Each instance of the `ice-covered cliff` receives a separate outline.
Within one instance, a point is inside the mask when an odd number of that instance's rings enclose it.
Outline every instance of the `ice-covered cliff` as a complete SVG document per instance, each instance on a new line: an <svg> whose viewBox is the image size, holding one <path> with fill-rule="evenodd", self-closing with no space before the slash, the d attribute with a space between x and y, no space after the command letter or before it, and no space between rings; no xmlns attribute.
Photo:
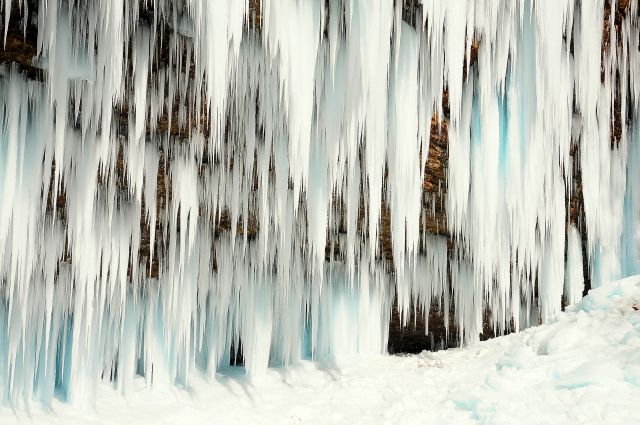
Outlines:
<svg viewBox="0 0 640 425"><path fill-rule="evenodd" d="M486 318L497 333L544 321L581 296L585 286L640 272L640 8L638 1L428 0L179 0L0 0L4 47L0 55L0 389L5 400L60 397L76 401L90 398L100 380L111 380L126 394L138 373L150 384L184 382L195 367L212 374L241 351L248 374L259 374L270 364L290 364L303 357L328 357L347 352L385 352L394 299L402 324L411 319L409 311L428 312L433 303L453 312L461 342L476 341Z"/></svg>

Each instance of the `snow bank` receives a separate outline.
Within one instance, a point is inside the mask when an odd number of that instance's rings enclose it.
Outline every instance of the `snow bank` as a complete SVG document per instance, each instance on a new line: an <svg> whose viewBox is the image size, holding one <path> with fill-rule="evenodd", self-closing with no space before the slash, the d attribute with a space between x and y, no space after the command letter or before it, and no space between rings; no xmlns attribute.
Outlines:
<svg viewBox="0 0 640 425"><path fill-rule="evenodd" d="M37 406L13 411L5 408L0 414L3 424L23 423L100 424L203 424L207 423L308 424L369 424L384 423L425 424L625 424L640 423L640 310L640 277L636 276L606 285L593 291L580 303L559 314L551 323L465 348L408 356L361 355L340 357L333 363L302 362L298 367L270 369L263 377L249 378L238 368L226 369L213 379L197 374L184 389L147 390L141 378L136 383L138 388L126 400L111 387L103 384L94 409L75 408L65 403L55 402L50 410Z"/></svg>

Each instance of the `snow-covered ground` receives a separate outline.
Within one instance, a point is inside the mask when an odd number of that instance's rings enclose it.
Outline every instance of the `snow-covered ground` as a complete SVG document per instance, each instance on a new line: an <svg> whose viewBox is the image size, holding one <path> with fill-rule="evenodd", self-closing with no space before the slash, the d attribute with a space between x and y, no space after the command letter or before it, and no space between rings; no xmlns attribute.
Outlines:
<svg viewBox="0 0 640 425"><path fill-rule="evenodd" d="M640 277L633 277L596 289L577 306L568 308L555 322L465 348L411 356L357 356L340 359L331 365L305 362L294 368L269 370L266 376L249 380L239 368L211 380L195 376L187 389L148 390L139 382L140 388L126 399L105 385L95 407L87 409L56 402L49 411L37 406L0 410L0 423L119 424L172 424L255 423L274 424L301 423L324 424L332 423L359 424L391 423L406 424L640 424L640 310Z"/></svg>

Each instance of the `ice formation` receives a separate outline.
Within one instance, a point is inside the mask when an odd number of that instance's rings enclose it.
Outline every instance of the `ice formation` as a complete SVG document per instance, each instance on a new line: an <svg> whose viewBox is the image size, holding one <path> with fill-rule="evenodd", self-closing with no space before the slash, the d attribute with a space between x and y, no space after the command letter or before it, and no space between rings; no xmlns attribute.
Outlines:
<svg viewBox="0 0 640 425"><path fill-rule="evenodd" d="M0 80L0 397L9 402L60 397L75 402L90 401L100 380L110 380L126 394L139 374L151 385L185 384L194 368L213 375L241 350L248 374L259 374L270 365L288 365L303 357L329 357L348 352L386 352L390 313L396 299L403 323L409 321L412 304L423 315L434 304L453 311L462 342L474 342L487 320L497 332L521 329L560 312L562 299L578 301L588 278L592 284L640 272L640 7L637 0L462 0L407 2L388 0L89 0L0 0L5 44L9 25L37 28L37 50L31 65L42 72L35 79L15 64L3 63ZM424 189L433 120L447 123L446 236L427 232L429 201ZM580 223L569 223L576 189L581 192ZM383 222L389 220L391 256L381 250Z"/></svg>

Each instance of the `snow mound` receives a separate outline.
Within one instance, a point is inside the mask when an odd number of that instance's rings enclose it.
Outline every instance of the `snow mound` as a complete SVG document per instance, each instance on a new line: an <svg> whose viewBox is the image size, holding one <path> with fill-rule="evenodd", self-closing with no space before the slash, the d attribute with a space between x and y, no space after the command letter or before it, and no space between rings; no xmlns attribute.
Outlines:
<svg viewBox="0 0 640 425"><path fill-rule="evenodd" d="M88 410L55 401L50 410L39 406L0 411L0 423L122 424L141 423L185 424L226 423L290 424L297 423L320 424L334 423L357 424L395 423L408 424L621 424L640 423L640 277L632 277L595 289L577 305L568 308L547 324L464 348L410 356L345 356L330 364L303 362L294 368L271 368L265 376L251 379L239 368L228 369L212 380L196 375L187 389L146 389L142 377L137 382L138 388L126 399L118 395L113 388L105 384L95 406Z"/></svg>
<svg viewBox="0 0 640 425"><path fill-rule="evenodd" d="M481 353L476 361L470 361L467 367L485 368L478 371L477 381L470 385L460 384L452 399L457 407L468 412L470 417L478 423L496 424L509 423L527 424L570 423L617 424L640 423L640 323L640 278L635 276L594 289L579 304L569 307L550 323L462 350L456 356L467 357L476 350Z"/></svg>

